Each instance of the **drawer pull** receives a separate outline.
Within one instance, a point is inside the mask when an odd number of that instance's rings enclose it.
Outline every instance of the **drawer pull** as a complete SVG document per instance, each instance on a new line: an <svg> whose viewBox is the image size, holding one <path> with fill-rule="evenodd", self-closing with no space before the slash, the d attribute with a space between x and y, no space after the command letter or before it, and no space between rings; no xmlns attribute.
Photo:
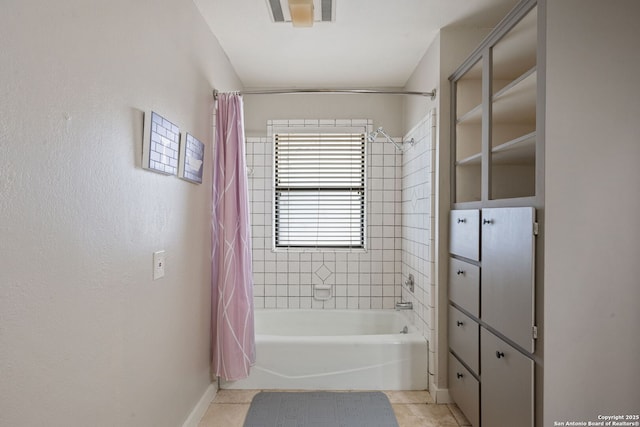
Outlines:
<svg viewBox="0 0 640 427"><path fill-rule="evenodd" d="M490 219L483 219L483 224L491 224L494 222Z"/></svg>
<svg viewBox="0 0 640 427"><path fill-rule="evenodd" d="M460 321L456 321L456 325L459 327L465 324L463 323L465 322Z"/></svg>
<svg viewBox="0 0 640 427"><path fill-rule="evenodd" d="M457 270L456 274L459 275L463 275L465 273L464 270Z"/></svg>
<svg viewBox="0 0 640 427"><path fill-rule="evenodd" d="M496 357L499 359L505 357L505 356L504 352L496 351Z"/></svg>
<svg viewBox="0 0 640 427"><path fill-rule="evenodd" d="M466 219L464 218L458 218L457 221L458 224L462 223L466 223Z"/></svg>
<svg viewBox="0 0 640 427"><path fill-rule="evenodd" d="M458 372L457 374L456 372L456 377L459 379L463 378L464 376L463 374Z"/></svg>

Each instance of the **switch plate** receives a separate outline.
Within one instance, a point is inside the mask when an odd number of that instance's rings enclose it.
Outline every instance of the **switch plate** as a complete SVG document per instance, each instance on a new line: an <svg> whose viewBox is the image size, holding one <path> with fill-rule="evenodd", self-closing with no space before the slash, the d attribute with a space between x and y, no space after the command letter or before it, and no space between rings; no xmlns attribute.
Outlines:
<svg viewBox="0 0 640 427"><path fill-rule="evenodd" d="M159 251L153 253L153 281L164 277L165 271L165 250Z"/></svg>

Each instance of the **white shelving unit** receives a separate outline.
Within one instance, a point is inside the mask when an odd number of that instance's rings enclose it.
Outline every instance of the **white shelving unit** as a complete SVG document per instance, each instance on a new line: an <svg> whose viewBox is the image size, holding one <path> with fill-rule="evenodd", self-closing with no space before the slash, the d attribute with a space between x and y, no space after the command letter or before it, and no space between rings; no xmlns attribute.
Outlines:
<svg viewBox="0 0 640 427"><path fill-rule="evenodd" d="M534 197L535 193L536 168L537 122L536 117L538 80L537 63L537 11L534 7L500 38L476 55L475 62L462 67L462 71L452 79L455 97L455 125L452 133L454 137L452 151L455 155L453 162L454 204L493 200Z"/></svg>

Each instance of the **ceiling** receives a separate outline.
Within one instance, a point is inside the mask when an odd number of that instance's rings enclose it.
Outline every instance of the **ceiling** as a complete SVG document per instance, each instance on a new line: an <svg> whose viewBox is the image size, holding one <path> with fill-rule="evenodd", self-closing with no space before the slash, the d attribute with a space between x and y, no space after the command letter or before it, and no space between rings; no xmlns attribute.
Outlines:
<svg viewBox="0 0 640 427"><path fill-rule="evenodd" d="M206 21L219 41L245 88L396 88L403 87L441 27L460 25L479 27L492 27L516 4L518 0L335 0L335 22L317 22L310 28L295 28L289 23L273 23L267 0L194 0Z"/></svg>

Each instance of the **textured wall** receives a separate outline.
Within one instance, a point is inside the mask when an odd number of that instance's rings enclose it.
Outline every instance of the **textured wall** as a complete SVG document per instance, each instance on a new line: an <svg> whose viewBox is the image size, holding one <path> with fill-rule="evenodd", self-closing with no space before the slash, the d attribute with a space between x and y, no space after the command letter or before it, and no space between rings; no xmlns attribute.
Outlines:
<svg viewBox="0 0 640 427"><path fill-rule="evenodd" d="M209 221L211 172L205 172L205 182L199 186L141 169L142 110L154 108L206 143L209 154L212 135L211 87L237 89L241 86L216 41L191 1L179 0L133 2L85 0L57 2L3 1L0 21L0 283L0 426L176 426L182 423L209 384ZM166 249L166 277L152 282L152 251Z"/></svg>

